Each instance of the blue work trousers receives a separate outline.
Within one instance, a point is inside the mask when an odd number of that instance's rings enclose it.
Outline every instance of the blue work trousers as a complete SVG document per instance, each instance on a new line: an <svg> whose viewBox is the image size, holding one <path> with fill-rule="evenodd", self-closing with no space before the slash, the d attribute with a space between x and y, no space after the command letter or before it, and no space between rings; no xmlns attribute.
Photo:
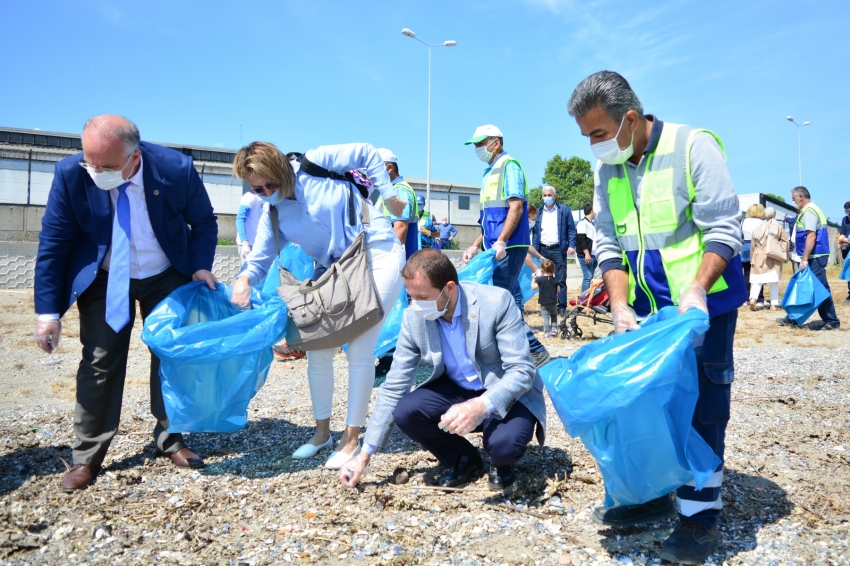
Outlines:
<svg viewBox="0 0 850 566"><path fill-rule="evenodd" d="M818 308L818 312L822 320L826 323L839 327L840 321L837 316L832 296L830 291L829 295L826 300L821 303ZM815 276L826 288L829 292L830 289L825 270L828 263L828 256L822 256L809 259L809 266L812 272Z"/></svg>
<svg viewBox="0 0 850 566"><path fill-rule="evenodd" d="M734 379L733 345L738 313L735 309L725 314L712 317L702 345L695 349L699 382L699 396L692 420L692 426L721 460L715 475L702 490L697 491L693 485L682 486L676 490L680 514L708 528L714 527L720 518L722 505L720 494L722 479L726 428L730 418L731 386Z"/></svg>
<svg viewBox="0 0 850 566"><path fill-rule="evenodd" d="M519 276L522 269L527 252L526 246L506 249L506 256L500 260L496 261L493 276L493 285L511 292L522 315L524 312L522 294L519 284ZM530 348L531 353L544 351L545 347L537 339L529 326L523 321Z"/></svg>
<svg viewBox="0 0 850 566"><path fill-rule="evenodd" d="M545 258L551 260L554 264L554 276L560 288L557 295L557 312L561 314L566 313L567 299L567 288L566 284L567 278L567 274L566 255L561 251L560 246L553 248L549 248L541 243L539 253Z"/></svg>

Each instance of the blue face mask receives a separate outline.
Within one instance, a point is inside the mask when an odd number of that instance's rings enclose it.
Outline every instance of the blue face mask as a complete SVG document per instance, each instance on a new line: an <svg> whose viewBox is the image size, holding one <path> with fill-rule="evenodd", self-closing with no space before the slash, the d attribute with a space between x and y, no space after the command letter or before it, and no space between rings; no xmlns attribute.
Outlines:
<svg viewBox="0 0 850 566"><path fill-rule="evenodd" d="M277 189L271 196L257 195L259 198L273 206L273 205L277 204L280 199L280 189Z"/></svg>
<svg viewBox="0 0 850 566"><path fill-rule="evenodd" d="M546 206L551 206L554 202L554 197L545 197L544 196L543 201Z"/></svg>

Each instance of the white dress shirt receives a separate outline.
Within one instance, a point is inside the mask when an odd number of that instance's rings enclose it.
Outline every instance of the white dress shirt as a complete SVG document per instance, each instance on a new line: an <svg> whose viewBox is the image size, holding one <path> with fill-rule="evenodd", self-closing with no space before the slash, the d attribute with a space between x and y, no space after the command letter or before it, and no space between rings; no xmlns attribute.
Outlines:
<svg viewBox="0 0 850 566"><path fill-rule="evenodd" d="M143 181L143 161L140 155L140 166L137 172L128 179L129 183L126 192L129 199L131 235L130 244L130 279L144 279L164 272L171 264L161 247L151 226L145 196ZM116 188L109 191L114 216L120 191ZM103 261L102 268L108 271L111 260L111 246Z"/></svg>
<svg viewBox="0 0 850 566"><path fill-rule="evenodd" d="M541 245L554 245L559 243L558 224L558 211L557 206L553 205L550 211L545 205L540 210L539 219L541 223Z"/></svg>

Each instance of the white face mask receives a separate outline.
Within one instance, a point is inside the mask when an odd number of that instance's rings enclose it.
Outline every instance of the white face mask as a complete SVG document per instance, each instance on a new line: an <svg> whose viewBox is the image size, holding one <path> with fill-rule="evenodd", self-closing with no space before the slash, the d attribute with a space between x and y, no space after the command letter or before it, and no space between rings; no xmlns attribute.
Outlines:
<svg viewBox="0 0 850 566"><path fill-rule="evenodd" d="M437 303L446 287L443 289L435 300L412 300L409 308L412 309L414 313L422 319L432 321L437 319L444 315L447 311L450 300L446 301L445 307L441 310L438 308Z"/></svg>
<svg viewBox="0 0 850 566"><path fill-rule="evenodd" d="M624 124L625 116L624 115L617 133L612 139L597 143L591 145L591 149L596 157L605 164L614 165L624 164L633 154L633 149L634 131L632 136L628 149L620 150L617 138Z"/></svg>
<svg viewBox="0 0 850 566"><path fill-rule="evenodd" d="M94 167L88 166L86 168L94 183L98 188L107 191L118 187L126 182L122 172L132 158L132 153L120 170L114 171L106 171L96 172Z"/></svg>
<svg viewBox="0 0 850 566"><path fill-rule="evenodd" d="M475 151L477 156L485 163L489 163L493 156L493 152L487 150L490 144L489 143L484 146L475 147Z"/></svg>

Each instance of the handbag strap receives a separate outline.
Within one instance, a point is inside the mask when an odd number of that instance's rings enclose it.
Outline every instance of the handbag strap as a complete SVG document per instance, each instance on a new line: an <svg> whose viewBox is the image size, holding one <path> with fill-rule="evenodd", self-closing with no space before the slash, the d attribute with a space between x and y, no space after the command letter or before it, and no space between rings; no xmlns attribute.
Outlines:
<svg viewBox="0 0 850 566"><path fill-rule="evenodd" d="M275 205L270 205L270 215L271 225L277 250L277 254L280 255L281 249L279 243L279 230L278 211Z"/></svg>

